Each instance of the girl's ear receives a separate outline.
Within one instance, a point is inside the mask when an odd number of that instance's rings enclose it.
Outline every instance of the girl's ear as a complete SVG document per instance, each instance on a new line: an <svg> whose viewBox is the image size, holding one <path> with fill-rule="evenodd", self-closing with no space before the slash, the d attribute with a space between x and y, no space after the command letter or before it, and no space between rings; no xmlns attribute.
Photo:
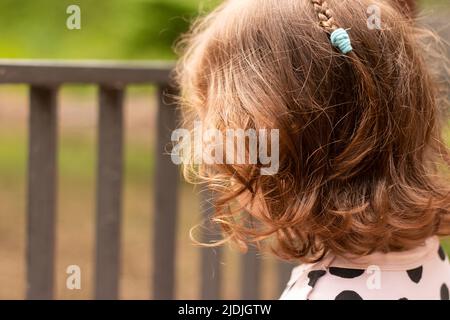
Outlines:
<svg viewBox="0 0 450 320"><path fill-rule="evenodd" d="M416 13L417 1L418 0L392 0L390 1L394 2L397 6L402 12L404 14L409 17L414 18Z"/></svg>

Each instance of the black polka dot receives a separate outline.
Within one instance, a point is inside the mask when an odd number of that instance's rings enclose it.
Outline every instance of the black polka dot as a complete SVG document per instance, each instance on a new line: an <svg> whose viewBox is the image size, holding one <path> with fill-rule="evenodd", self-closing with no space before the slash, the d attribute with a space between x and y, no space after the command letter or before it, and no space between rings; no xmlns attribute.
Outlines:
<svg viewBox="0 0 450 320"><path fill-rule="evenodd" d="M405 297L401 297L403 298L397 299L400 300L409 300Z"/></svg>
<svg viewBox="0 0 450 320"><path fill-rule="evenodd" d="M441 300L450 300L449 297L449 290L446 284L442 284L440 291Z"/></svg>
<svg viewBox="0 0 450 320"><path fill-rule="evenodd" d="M330 274L343 278L348 278L346 279L355 278L362 275L363 274L365 270L363 269L352 269L346 268L330 267L329 270Z"/></svg>
<svg viewBox="0 0 450 320"><path fill-rule="evenodd" d="M409 277L413 282L418 283L419 283L422 277L423 268L421 265L420 267L413 269L407 271L407 273Z"/></svg>
<svg viewBox="0 0 450 320"><path fill-rule="evenodd" d="M326 271L324 270L313 270L308 273L309 282L308 284L309 286L314 288L314 287L316 283L320 278L326 274Z"/></svg>
<svg viewBox="0 0 450 320"><path fill-rule="evenodd" d="M439 246L438 254L441 260L444 261L445 261L446 254L445 253L442 247L443 246Z"/></svg>
<svg viewBox="0 0 450 320"><path fill-rule="evenodd" d="M349 290L345 290L338 294L335 298L335 300L363 300L361 296L357 293L354 291Z"/></svg>

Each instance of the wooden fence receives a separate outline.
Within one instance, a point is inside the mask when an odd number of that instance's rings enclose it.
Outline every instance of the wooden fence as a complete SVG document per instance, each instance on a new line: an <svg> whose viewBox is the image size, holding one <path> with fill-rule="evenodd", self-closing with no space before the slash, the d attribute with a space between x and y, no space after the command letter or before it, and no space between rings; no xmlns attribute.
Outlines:
<svg viewBox="0 0 450 320"><path fill-rule="evenodd" d="M60 86L69 83L99 85L98 152L96 206L95 299L117 299L119 292L120 252L120 238L123 162L123 101L125 87L131 84L143 84L156 85L158 90L157 145L155 176L155 197L154 250L153 299L175 299L175 267L177 208L177 187L179 180L178 168L171 162L166 149L170 142L171 133L177 124L177 108L171 97L175 90L170 84L171 64L151 63L125 64L121 63L29 61L0 60L0 84L29 84L29 123L26 262L27 266L27 299L54 299L54 268L56 201L57 153L57 94ZM220 249L202 249L201 264L201 299L220 299L221 281L219 262L221 257ZM242 257L242 299L257 299L259 295L260 262L254 251ZM286 282L291 267L280 263L278 285L281 292ZM206 217L213 212L207 194L203 199L201 207Z"/></svg>

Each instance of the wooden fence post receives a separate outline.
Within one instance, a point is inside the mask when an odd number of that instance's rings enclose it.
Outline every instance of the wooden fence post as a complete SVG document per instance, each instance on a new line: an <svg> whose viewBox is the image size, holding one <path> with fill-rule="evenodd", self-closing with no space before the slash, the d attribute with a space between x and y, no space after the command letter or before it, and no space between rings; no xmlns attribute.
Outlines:
<svg viewBox="0 0 450 320"><path fill-rule="evenodd" d="M52 299L54 290L54 266L56 191L56 178L57 122L57 104L56 100L57 88L51 88L31 86L30 93L29 132L28 161L27 221L27 299Z"/></svg>
<svg viewBox="0 0 450 320"><path fill-rule="evenodd" d="M154 237L154 252L153 261L154 265L153 284L153 298L157 300L168 299L174 299L175 295L175 269L177 212L179 175L177 166L172 162L170 157L171 137L172 131L177 127L177 111L172 97L176 92L171 86L163 86L158 89L158 95L157 138L155 178Z"/></svg>
<svg viewBox="0 0 450 320"><path fill-rule="evenodd" d="M123 146L123 90L101 86L99 96L100 107L98 123L98 148L97 171L97 204L96 227L96 254L95 277L95 299L118 299L120 267L120 246L122 199Z"/></svg>

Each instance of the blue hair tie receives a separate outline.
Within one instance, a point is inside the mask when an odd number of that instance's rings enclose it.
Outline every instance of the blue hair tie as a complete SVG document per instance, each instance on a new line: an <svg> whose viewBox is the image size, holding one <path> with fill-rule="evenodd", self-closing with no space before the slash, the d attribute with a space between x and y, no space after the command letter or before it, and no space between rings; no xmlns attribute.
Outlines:
<svg viewBox="0 0 450 320"><path fill-rule="evenodd" d="M332 45L340 50L343 54L347 54L353 50L351 43L351 41L349 35L346 30L342 28L339 28L332 32L332 33L330 37Z"/></svg>

